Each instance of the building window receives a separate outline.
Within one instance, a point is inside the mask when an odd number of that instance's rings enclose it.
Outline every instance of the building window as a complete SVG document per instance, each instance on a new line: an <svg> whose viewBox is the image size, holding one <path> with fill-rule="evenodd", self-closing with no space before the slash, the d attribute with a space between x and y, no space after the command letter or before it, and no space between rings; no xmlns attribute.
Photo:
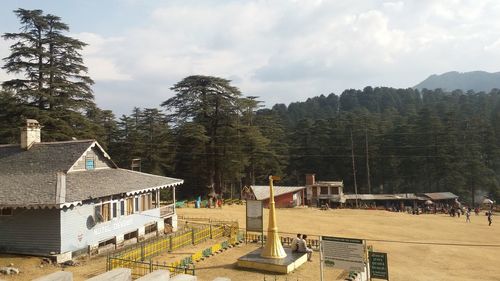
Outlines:
<svg viewBox="0 0 500 281"><path fill-rule="evenodd" d="M323 195L328 195L328 187L320 187L320 194Z"/></svg>
<svg viewBox="0 0 500 281"><path fill-rule="evenodd" d="M117 244L114 242L116 242L115 238L111 238L113 239L109 239L104 241L99 242L98 247L100 247L98 248L103 247L110 244Z"/></svg>
<svg viewBox="0 0 500 281"><path fill-rule="evenodd" d="M158 208L159 206L157 197L157 193L158 191L156 190L152 192L152 203L154 208Z"/></svg>
<svg viewBox="0 0 500 281"><path fill-rule="evenodd" d="M95 221L98 222L103 222L104 220L102 214L101 205L97 205L99 206L95 206Z"/></svg>
<svg viewBox="0 0 500 281"><path fill-rule="evenodd" d="M86 158L86 170L93 170L95 167L94 159L92 158Z"/></svg>
<svg viewBox="0 0 500 281"><path fill-rule="evenodd" d="M99 222L105 222L110 220L110 211L111 213L110 205L112 204L108 203L103 203L103 204L95 206L95 213L96 221Z"/></svg>
<svg viewBox="0 0 500 281"><path fill-rule="evenodd" d="M124 235L124 240L128 240L133 239L138 237L138 231L135 231L128 233Z"/></svg>
<svg viewBox="0 0 500 281"><path fill-rule="evenodd" d="M125 215L125 202L126 201L122 200L120 202L120 215L123 216Z"/></svg>
<svg viewBox="0 0 500 281"><path fill-rule="evenodd" d="M148 233L156 232L157 230L157 225L158 224L155 223L145 226L145 234L150 234Z"/></svg>
<svg viewBox="0 0 500 281"><path fill-rule="evenodd" d="M102 206L102 214L104 221L109 221L110 219L110 203L103 203Z"/></svg>
<svg viewBox="0 0 500 281"><path fill-rule="evenodd" d="M112 212L112 217L115 218L118 216L118 202L113 202L112 205L113 203L112 207L113 205Z"/></svg>
<svg viewBox="0 0 500 281"><path fill-rule="evenodd" d="M135 197L134 212L138 212L139 210L139 198L137 197Z"/></svg>
<svg viewBox="0 0 500 281"><path fill-rule="evenodd" d="M13 214L13 209L11 208L3 208L5 209L0 209L0 216L12 216Z"/></svg>
<svg viewBox="0 0 500 281"><path fill-rule="evenodd" d="M134 202L133 198L127 198L127 215L130 215L134 213Z"/></svg>
<svg viewBox="0 0 500 281"><path fill-rule="evenodd" d="M152 209L152 196L149 192L148 194L143 194L141 197L141 211L145 211L151 209Z"/></svg>

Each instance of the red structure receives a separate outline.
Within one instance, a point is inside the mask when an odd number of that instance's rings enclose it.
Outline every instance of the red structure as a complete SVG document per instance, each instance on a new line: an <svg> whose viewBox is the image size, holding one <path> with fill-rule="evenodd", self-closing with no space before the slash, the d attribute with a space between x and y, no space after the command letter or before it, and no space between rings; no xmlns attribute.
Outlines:
<svg viewBox="0 0 500 281"><path fill-rule="evenodd" d="M275 203L276 208L287 208L305 205L305 186L298 186L294 187L286 186L274 186L275 190L275 198L274 196ZM251 186L251 198L247 199L252 199L261 200L264 202L264 206L268 208L269 200L269 186Z"/></svg>

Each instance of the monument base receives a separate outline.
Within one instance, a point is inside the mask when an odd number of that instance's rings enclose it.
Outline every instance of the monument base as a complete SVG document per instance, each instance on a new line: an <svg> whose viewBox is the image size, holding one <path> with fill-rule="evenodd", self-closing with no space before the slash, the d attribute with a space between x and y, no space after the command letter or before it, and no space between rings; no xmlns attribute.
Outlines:
<svg viewBox="0 0 500 281"><path fill-rule="evenodd" d="M278 273L286 274L291 272L299 267L307 261L307 253L302 253L292 252L291 248L284 248L287 255L284 259L277 259L267 258L261 257L262 248L253 251L239 258L237 262L238 267L245 268L253 269L271 272Z"/></svg>

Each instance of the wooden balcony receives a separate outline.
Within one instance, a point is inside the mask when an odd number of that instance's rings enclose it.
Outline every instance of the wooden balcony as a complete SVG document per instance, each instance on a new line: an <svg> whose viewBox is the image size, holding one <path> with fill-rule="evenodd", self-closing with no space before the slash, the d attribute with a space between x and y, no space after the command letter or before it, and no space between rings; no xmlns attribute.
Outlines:
<svg viewBox="0 0 500 281"><path fill-rule="evenodd" d="M165 218L174 214L175 212L175 204L168 204L170 205L161 206L160 209L160 217Z"/></svg>

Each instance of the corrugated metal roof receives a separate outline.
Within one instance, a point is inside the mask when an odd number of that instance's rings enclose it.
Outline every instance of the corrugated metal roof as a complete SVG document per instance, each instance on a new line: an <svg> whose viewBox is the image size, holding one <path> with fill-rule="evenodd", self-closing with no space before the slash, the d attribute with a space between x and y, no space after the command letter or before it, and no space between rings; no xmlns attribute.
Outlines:
<svg viewBox="0 0 500 281"><path fill-rule="evenodd" d="M289 193L298 191L307 188L304 186L274 186L274 195L275 197L281 195ZM253 192L257 200L264 200L269 198L269 186L251 186Z"/></svg>
<svg viewBox="0 0 500 281"><path fill-rule="evenodd" d="M428 197L432 200L447 200L454 199L458 198L458 196L450 192L437 192L433 193L424 193L424 195Z"/></svg>
<svg viewBox="0 0 500 281"><path fill-rule="evenodd" d="M355 194L346 194L344 195L347 200L355 200L357 196L357 200L422 200L424 201L428 199L426 198L420 197L412 193L405 193L403 194L359 194L356 196Z"/></svg>

